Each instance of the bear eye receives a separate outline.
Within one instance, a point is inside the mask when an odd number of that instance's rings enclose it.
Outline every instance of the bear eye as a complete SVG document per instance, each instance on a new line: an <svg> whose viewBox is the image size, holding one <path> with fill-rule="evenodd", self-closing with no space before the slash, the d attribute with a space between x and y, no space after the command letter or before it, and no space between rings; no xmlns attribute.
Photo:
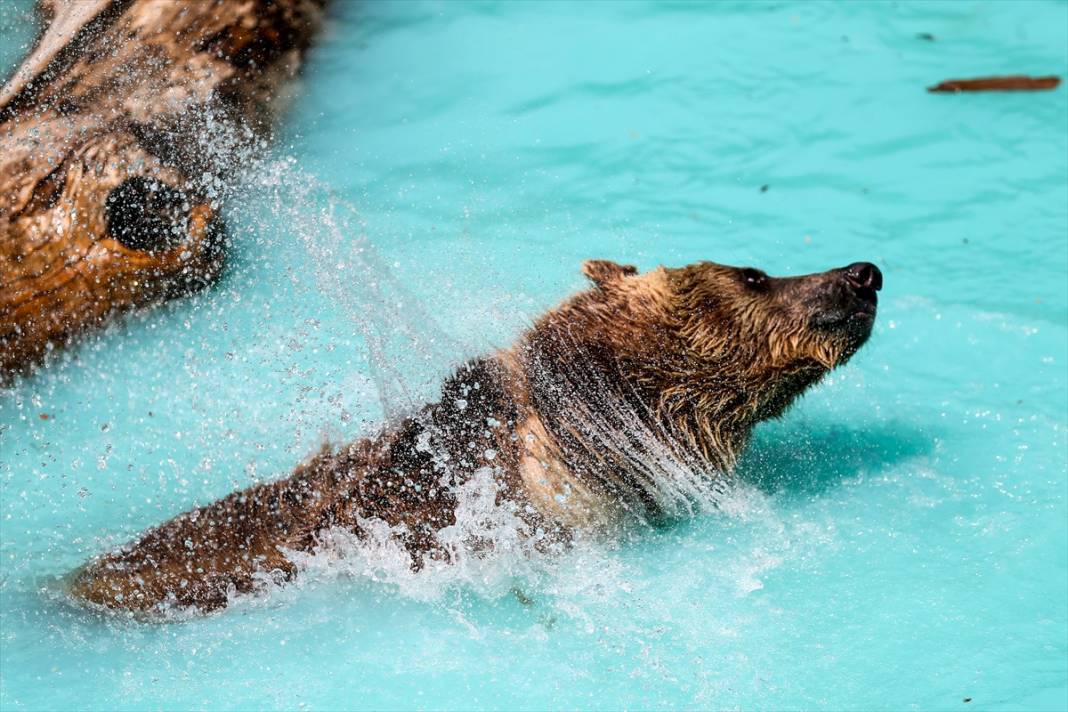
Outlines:
<svg viewBox="0 0 1068 712"><path fill-rule="evenodd" d="M756 289L765 288L768 278L767 274L760 270L752 268L744 268L741 272L742 277L747 286Z"/></svg>

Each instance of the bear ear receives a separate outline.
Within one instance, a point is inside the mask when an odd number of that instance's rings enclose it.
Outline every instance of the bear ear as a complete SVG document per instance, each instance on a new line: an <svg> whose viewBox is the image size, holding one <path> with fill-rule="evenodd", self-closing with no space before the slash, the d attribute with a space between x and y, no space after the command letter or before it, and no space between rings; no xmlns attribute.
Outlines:
<svg viewBox="0 0 1068 712"><path fill-rule="evenodd" d="M607 260L586 260L582 266L583 274L598 286L602 288L612 282L639 273L634 265L623 265Z"/></svg>

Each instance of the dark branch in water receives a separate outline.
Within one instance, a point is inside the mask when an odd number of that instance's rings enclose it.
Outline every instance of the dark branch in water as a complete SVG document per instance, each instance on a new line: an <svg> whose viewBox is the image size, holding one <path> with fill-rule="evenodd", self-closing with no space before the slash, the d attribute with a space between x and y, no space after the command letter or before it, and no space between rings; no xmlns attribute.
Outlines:
<svg viewBox="0 0 1068 712"><path fill-rule="evenodd" d="M47 353L114 315L165 300L210 283L222 267L219 212L226 186L238 168L260 154L282 104L279 90L298 70L327 0L157 2L153 0L87 0L73 4L40 0L37 13L48 23L35 48L0 93L0 383L38 364Z"/></svg>
<svg viewBox="0 0 1068 712"><path fill-rule="evenodd" d="M1021 75L1013 75L967 79L953 79L944 81L927 89L930 93L948 93L994 91L1028 91L1051 90L1059 86L1061 79L1056 76L1033 77Z"/></svg>

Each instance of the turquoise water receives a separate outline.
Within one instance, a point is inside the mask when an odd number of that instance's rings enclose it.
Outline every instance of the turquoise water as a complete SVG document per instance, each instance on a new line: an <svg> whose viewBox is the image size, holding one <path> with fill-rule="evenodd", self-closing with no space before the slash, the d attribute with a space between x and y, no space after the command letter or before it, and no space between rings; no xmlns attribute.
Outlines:
<svg viewBox="0 0 1068 712"><path fill-rule="evenodd" d="M19 709L478 708L1067 709L1068 683L1068 93L930 96L922 88L945 78L996 73L1068 74L1068 3L584 4L337 3L280 140L229 203L234 256L223 282L210 292L122 321L0 397L0 708ZM742 466L743 479L723 510L614 544L588 545L554 562L507 557L414 576L383 551L315 561L300 583L239 602L219 615L162 625L101 618L69 606L56 591L54 577L170 515L255 481L284 475L322 440L351 440L384 415L428 398L449 363L509 341L533 316L583 285L577 265L588 257L619 258L646 268L706 259L799 274L863 259L879 263L886 277L875 336L864 350L779 422L762 426ZM9 66L28 35L15 5L5 6L0 58ZM515 585L533 601L524 606L509 592Z"/></svg>

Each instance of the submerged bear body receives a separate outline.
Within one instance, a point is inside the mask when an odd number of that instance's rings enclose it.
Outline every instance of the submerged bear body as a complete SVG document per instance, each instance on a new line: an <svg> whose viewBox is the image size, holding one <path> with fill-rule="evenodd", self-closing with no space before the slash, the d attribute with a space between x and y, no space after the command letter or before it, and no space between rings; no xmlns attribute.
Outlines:
<svg viewBox="0 0 1068 712"><path fill-rule="evenodd" d="M607 531L629 519L651 521L684 515L701 495L722 486L756 422L781 414L799 394L857 351L870 335L882 274L868 262L803 277L771 278L757 270L706 263L639 274L633 267L592 260L583 269L595 285L542 316L512 348L462 365L443 385L440 399L374 437L316 455L284 480L252 487L171 520L117 551L98 558L72 575L73 594L108 608L151 611L173 606L207 611L225 606L232 596L298 573L292 552L315 552L329 532L340 529L362 538L370 525L385 524L419 568L428 558L449 560L438 534L455 525L460 489L482 485L540 548L564 544L577 529Z"/></svg>

